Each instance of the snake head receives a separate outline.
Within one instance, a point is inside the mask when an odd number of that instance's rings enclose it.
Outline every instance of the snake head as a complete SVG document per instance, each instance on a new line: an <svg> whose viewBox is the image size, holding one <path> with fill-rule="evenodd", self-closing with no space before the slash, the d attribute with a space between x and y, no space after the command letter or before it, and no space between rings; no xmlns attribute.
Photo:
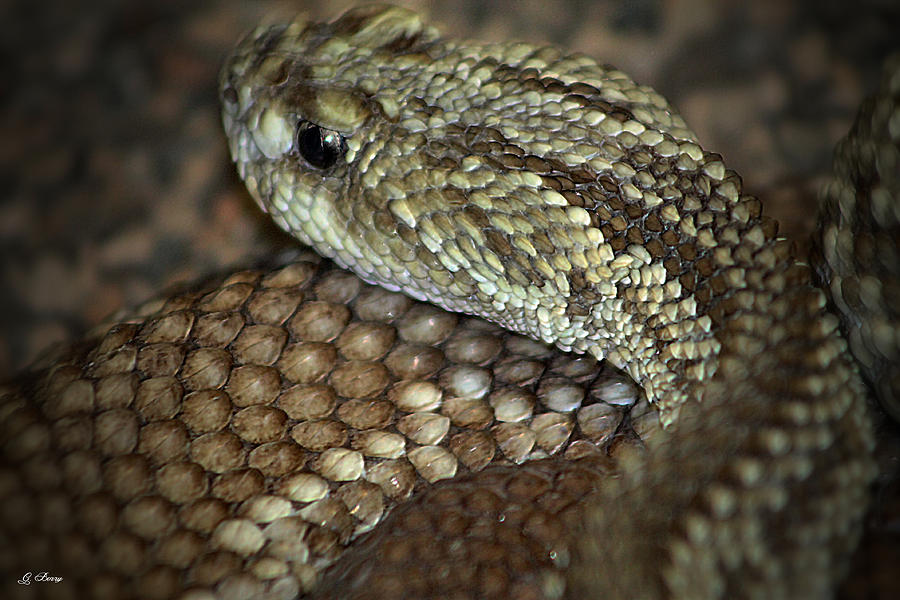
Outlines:
<svg viewBox="0 0 900 600"><path fill-rule="evenodd" d="M360 151L367 140L375 137L372 125L397 117L397 105L377 93L378 69L366 69L373 53L393 53L402 47L408 48L437 37L433 29L426 28L417 14L402 8L387 6L366 6L349 11L333 23L315 24L299 18L288 24L258 27L243 39L228 58L221 73L219 89L225 127L234 161L255 199L284 229L300 234L302 222L310 219L309 211L323 208L314 201L314 196L336 191L333 182L346 182L360 159Z"/></svg>
<svg viewBox="0 0 900 600"><path fill-rule="evenodd" d="M372 249L375 236L364 239L364 229L379 226L394 235L397 229L382 217L392 194L381 184L385 169L384 162L373 165L384 153L385 140L396 139L402 99L383 84L409 69L410 65L426 59L423 50L439 37L435 29L425 25L419 15L399 7L377 5L354 8L332 23L314 24L299 18L288 24L258 27L243 39L228 58L221 73L219 87L224 124L233 159L253 198L284 230L367 279L397 290L402 287ZM394 163L407 165L403 172L392 171L399 178L416 166L412 158ZM407 61L405 69L398 61Z"/></svg>
<svg viewBox="0 0 900 600"><path fill-rule="evenodd" d="M483 44L445 39L408 9L379 6L352 10L331 23L315 24L302 21L256 29L239 44L223 68L220 84L225 127L238 170L253 197L283 229L367 281L455 311L478 315L512 330L563 348L610 358L616 366L637 365L631 372L639 381L647 378L643 358L657 351L649 320L664 302L672 305L667 314L691 318L696 303L681 286L678 250L695 231L693 216L678 210L698 211L701 204L683 199L687 191L725 170L708 168L692 134L661 96L624 75L587 57L523 43ZM684 335L706 337L708 331L697 327Z"/></svg>

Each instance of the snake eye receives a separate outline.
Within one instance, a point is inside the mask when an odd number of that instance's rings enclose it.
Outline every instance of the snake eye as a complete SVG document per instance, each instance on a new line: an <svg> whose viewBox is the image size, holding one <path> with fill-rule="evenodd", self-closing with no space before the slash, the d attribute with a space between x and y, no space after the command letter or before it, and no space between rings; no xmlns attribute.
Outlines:
<svg viewBox="0 0 900 600"><path fill-rule="evenodd" d="M298 128L296 140L296 148L306 161L314 167L321 169L331 167L346 150L346 144L342 135L334 131L325 129L308 122L301 122Z"/></svg>

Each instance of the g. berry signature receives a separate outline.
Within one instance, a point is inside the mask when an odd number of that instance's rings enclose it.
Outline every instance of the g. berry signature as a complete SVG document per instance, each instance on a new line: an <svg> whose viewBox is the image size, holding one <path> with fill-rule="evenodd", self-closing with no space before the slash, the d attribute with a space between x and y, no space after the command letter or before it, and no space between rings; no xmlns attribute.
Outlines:
<svg viewBox="0 0 900 600"><path fill-rule="evenodd" d="M41 572L34 574L31 572L27 572L18 580L18 584L25 585L29 585L33 582L43 582L58 583L62 581L64 577L54 576L51 575L47 572Z"/></svg>

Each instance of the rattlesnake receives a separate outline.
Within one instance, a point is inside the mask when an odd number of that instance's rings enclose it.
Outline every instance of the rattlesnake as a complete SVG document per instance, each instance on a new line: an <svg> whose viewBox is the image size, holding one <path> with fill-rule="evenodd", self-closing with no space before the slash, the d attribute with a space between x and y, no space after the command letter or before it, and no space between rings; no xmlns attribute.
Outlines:
<svg viewBox="0 0 900 600"><path fill-rule="evenodd" d="M214 590L221 597L292 596L315 584L315 569L336 560L340 545L376 526L390 507L428 483L470 470L458 483L441 484L387 518L409 535L375 534L342 558L319 593L342 597L471 593L475 595L599 594L623 597L820 597L833 587L855 542L873 470L863 392L822 295L807 284L810 277L718 156L703 151L677 114L654 92L585 57L521 44L480 45L442 39L411 12L390 8L364 8L323 26L299 22L256 31L240 44L221 75L225 120L235 161L252 194L280 225L368 280L448 308L479 315L567 350L587 352L626 369L658 407L669 431L653 433L647 458L625 445L624 477L611 479L595 422L612 413L579 390L592 378L581 359L552 359L536 345L374 288L306 258L269 272L243 271L214 286L154 303L4 396L5 485L6 531L49 516L53 525L24 545L25 558L42 557L56 543L58 566L98 595L167 597L183 589ZM580 517L575 501L591 507L587 531L572 543L557 526ZM505 550L491 536L518 543ZM522 470L503 464L533 460Z"/></svg>

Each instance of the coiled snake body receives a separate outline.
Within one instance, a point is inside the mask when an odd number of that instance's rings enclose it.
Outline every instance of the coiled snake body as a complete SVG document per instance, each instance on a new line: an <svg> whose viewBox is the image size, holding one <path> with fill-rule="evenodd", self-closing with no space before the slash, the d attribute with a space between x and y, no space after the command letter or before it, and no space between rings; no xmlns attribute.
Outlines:
<svg viewBox="0 0 900 600"><path fill-rule="evenodd" d="M596 402L592 365L582 359L551 357L542 346L376 288L306 258L271 272L240 272L218 286L152 303L90 344L76 348L39 376L4 396L2 420L10 463L2 482L6 510L5 532L48 517L52 525L23 548L25 558L48 557L96 596L293 597L310 590L322 597L535 597L820 598L832 591L856 542L874 469L864 391L823 295L732 171L701 146L659 94L588 58L523 44L482 45L443 39L412 12L392 7L365 7L327 24L294 23L257 30L239 44L220 76L224 120L234 160L251 193L279 225L366 281L451 310L484 317L514 332L608 361L630 373L668 429L651 437L648 452L623 451L622 476L612 478L599 423L618 412ZM341 547L363 534L367 537L341 556ZM336 562L319 585L317 570Z"/></svg>

